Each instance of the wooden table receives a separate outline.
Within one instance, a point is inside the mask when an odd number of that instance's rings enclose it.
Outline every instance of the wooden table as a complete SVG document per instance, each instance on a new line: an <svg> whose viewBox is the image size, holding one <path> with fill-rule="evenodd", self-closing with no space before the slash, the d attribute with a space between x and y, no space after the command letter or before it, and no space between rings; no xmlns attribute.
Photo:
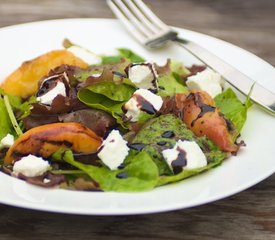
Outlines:
<svg viewBox="0 0 275 240"><path fill-rule="evenodd" d="M272 176L248 190L223 200L199 207L166 213L134 216L114 216L106 217L57 214L21 209L0 204L0 240L26 239L60 239L98 239L194 239L198 240L211 239L242 239L257 240L261 239L268 240L275 239L275 175ZM254 53L275 66L275 0L269 0L168 0L145 0L163 20L172 25L205 33L223 39L246 49ZM61 0L0 0L0 27L25 22L58 18L101 17L113 18L113 16L103 0L79 0L75 1Z"/></svg>

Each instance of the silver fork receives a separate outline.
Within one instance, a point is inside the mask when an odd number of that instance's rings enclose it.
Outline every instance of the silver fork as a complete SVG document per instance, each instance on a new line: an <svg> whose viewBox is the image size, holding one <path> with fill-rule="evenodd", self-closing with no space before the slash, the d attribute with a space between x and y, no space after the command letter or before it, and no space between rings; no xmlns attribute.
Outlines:
<svg viewBox="0 0 275 240"><path fill-rule="evenodd" d="M107 2L114 14L120 19L129 31L136 39L140 43L148 48L158 48L163 46L167 43L172 41L178 43L209 67L221 74L226 81L238 90L245 95L250 94L250 98L269 113L275 116L275 94L262 86L247 76L206 49L195 43L186 39L178 37L178 33L164 23L140 0L107 0Z"/></svg>

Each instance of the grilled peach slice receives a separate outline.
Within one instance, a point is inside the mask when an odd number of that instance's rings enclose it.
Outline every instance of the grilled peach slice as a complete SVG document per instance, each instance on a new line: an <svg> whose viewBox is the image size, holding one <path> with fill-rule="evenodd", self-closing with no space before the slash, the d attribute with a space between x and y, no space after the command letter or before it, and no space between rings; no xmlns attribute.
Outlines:
<svg viewBox="0 0 275 240"><path fill-rule="evenodd" d="M211 140L224 151L236 153L240 147L234 143L234 136L236 135L235 128L220 114L218 109L216 108L214 100L212 99L210 95L203 91L194 91L188 94L176 94L176 108L182 112L182 119L185 124L198 136L207 136Z"/></svg>
<svg viewBox="0 0 275 240"><path fill-rule="evenodd" d="M38 89L38 83L40 79L48 74L50 70L55 68L63 64L67 64L84 68L88 67L88 64L70 52L66 50L54 50L40 56L32 60L24 62L21 66L5 79L4 81L0 86L6 93L18 96L25 98L35 94Z"/></svg>
<svg viewBox="0 0 275 240"><path fill-rule="evenodd" d="M70 123L58 123L48 124L41 126L33 128L28 131L19 137L8 151L4 160L4 164L11 164L15 161L19 159L23 156L30 154L41 156L45 158L50 156L60 148L71 149L75 153L95 153L102 142L102 139L99 137L91 130L78 123Z"/></svg>

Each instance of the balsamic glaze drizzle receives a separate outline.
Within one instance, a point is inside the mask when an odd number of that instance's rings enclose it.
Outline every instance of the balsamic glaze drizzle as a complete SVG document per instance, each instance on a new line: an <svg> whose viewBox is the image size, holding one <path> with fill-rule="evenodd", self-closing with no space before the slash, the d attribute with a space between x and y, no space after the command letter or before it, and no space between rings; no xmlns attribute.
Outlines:
<svg viewBox="0 0 275 240"><path fill-rule="evenodd" d="M198 107L200 107L201 111L198 115L191 123L191 127L193 127L195 123L199 118L203 117L204 114L208 112L214 112L216 108L212 106L206 104L202 104Z"/></svg>
<svg viewBox="0 0 275 240"><path fill-rule="evenodd" d="M146 147L146 144L138 143L132 143L134 144L130 144L128 147L134 150L141 151L142 151L143 148Z"/></svg>
<svg viewBox="0 0 275 240"><path fill-rule="evenodd" d="M182 149L178 147L177 148L178 153L179 151L177 158L173 161L172 161L171 165L173 169L174 174L178 174L178 173L182 172L183 168L183 167L187 165L186 152Z"/></svg>
<svg viewBox="0 0 275 240"><path fill-rule="evenodd" d="M151 103L141 96L139 95L135 95L136 98L139 106L141 110L149 114L156 114L157 111Z"/></svg>
<svg viewBox="0 0 275 240"><path fill-rule="evenodd" d="M120 179L123 179L128 178L128 173L126 172L121 172L116 175L116 177Z"/></svg>
<svg viewBox="0 0 275 240"><path fill-rule="evenodd" d="M175 133L172 131L165 131L161 136L164 138L171 138L175 136Z"/></svg>
<svg viewBox="0 0 275 240"><path fill-rule="evenodd" d="M167 144L167 142L165 141L161 141L156 143L158 144L156 145L163 146Z"/></svg>

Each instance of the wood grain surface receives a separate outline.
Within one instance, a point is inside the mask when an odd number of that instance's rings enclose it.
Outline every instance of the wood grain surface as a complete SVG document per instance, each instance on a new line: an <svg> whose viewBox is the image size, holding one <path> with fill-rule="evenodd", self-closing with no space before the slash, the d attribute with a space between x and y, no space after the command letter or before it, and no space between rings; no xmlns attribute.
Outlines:
<svg viewBox="0 0 275 240"><path fill-rule="evenodd" d="M198 240L211 239L223 239L275 240L275 175L272 176L248 190L225 199L210 204L189 209L157 214L130 216L113 216L105 217L70 215L41 212L0 205L0 240L31 239L67 239L94 239L98 240L105 239L190 239ZM168 24L205 33L228 41L252 52L275 66L275 0L157 0L144 0L148 5ZM62 18L113 17L104 0L0 0L0 27L26 22L41 20Z"/></svg>

